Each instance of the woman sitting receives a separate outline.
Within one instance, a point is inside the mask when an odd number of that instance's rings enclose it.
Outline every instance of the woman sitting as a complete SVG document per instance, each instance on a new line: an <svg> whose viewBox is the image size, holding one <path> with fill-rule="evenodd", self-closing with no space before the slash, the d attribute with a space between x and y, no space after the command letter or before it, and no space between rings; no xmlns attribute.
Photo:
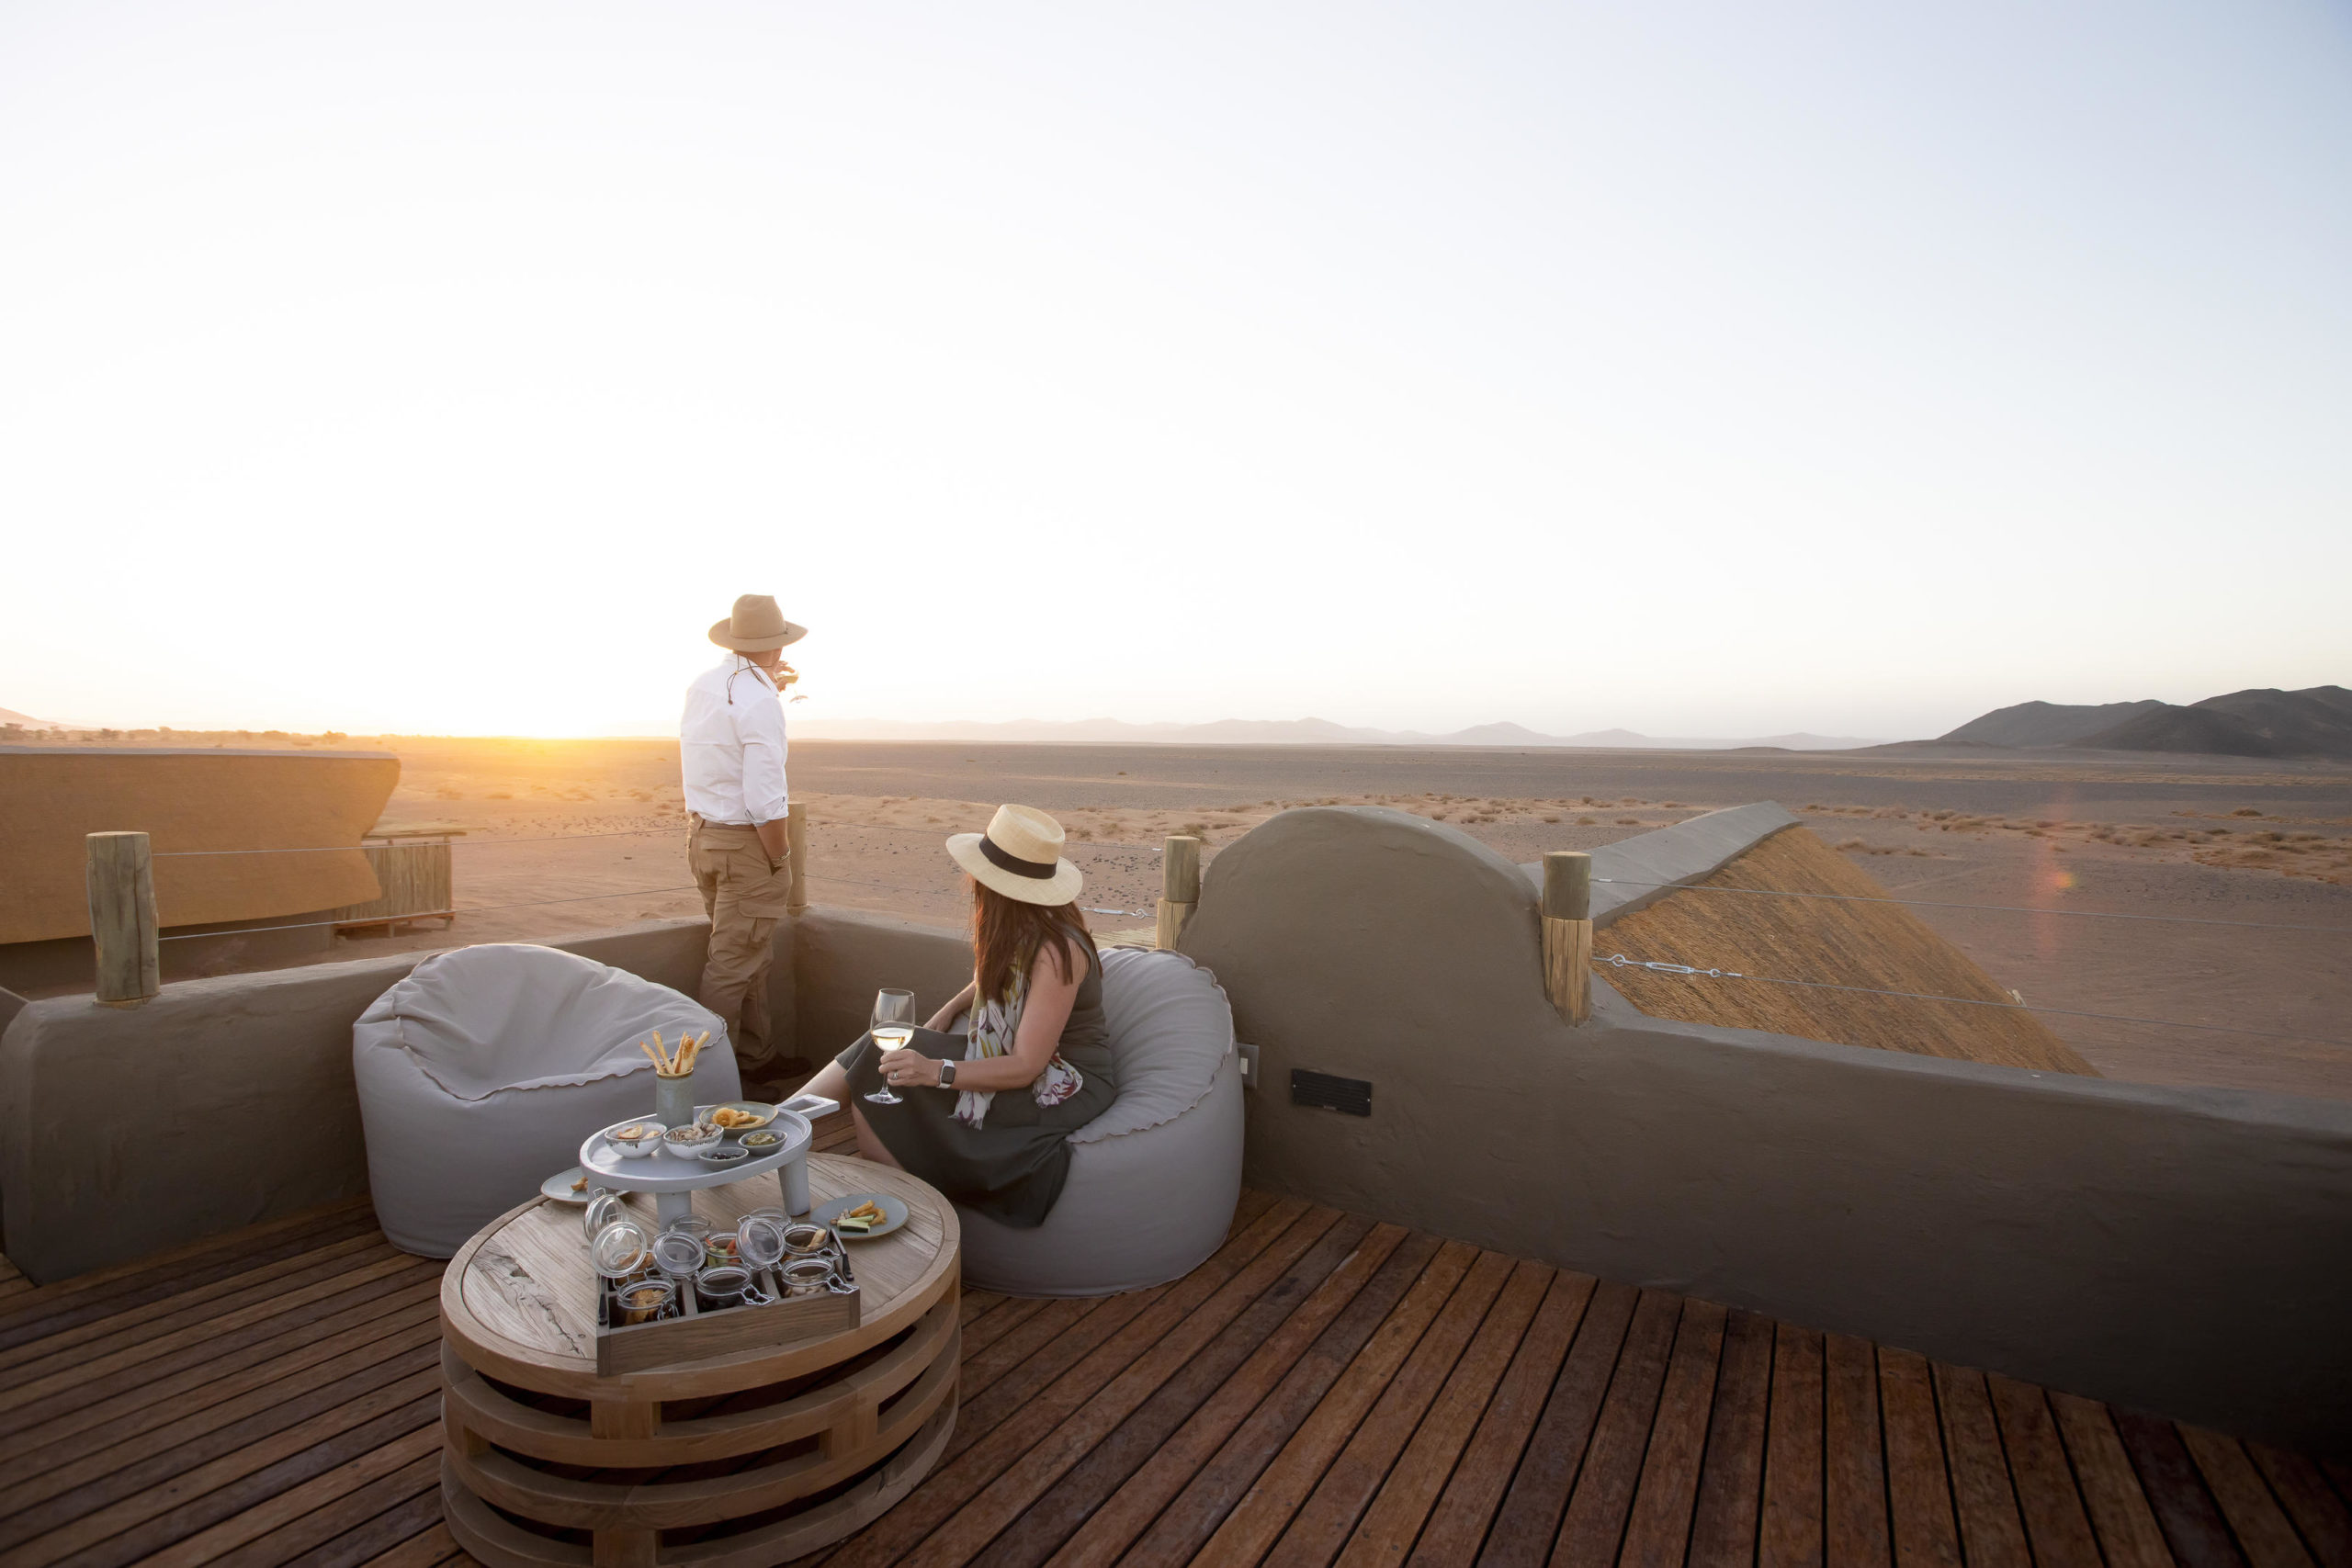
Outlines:
<svg viewBox="0 0 2352 1568"><path fill-rule="evenodd" d="M1098 954L1075 900L1083 884L1081 871L1061 856L1065 832L1053 818L1032 807L1001 806L985 834L954 835L945 848L972 880L975 977L899 1049L878 1053L870 1032L811 1079L806 1089L851 1107L863 1156L919 1176L957 1202L1023 1229L1042 1224L1062 1190L1071 1158L1066 1137L1107 1110L1114 1096ZM901 1095L899 1103L875 1103L864 1098L885 1086ZM944 1032L967 1011L971 1015L968 1036Z"/></svg>

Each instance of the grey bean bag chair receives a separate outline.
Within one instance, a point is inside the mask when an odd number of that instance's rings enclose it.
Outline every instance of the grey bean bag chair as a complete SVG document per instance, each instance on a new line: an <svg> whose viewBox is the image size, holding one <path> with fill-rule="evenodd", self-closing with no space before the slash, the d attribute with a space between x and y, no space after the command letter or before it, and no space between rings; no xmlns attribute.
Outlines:
<svg viewBox="0 0 2352 1568"><path fill-rule="evenodd" d="M354 1026L353 1055L375 1211L387 1237L401 1249L425 1257L448 1258L478 1230L537 1190L543 1179L576 1164L580 1144L597 1129L653 1108L653 1064L636 1045L657 1029L673 1043L682 1032L713 1031L694 1074L698 1101L708 1103L740 1097L739 1073L718 1017L670 987L558 949L525 944L481 944L431 956L371 1004Z"/></svg>
<svg viewBox="0 0 2352 1568"><path fill-rule="evenodd" d="M1239 1196L1243 1146L1242 1089L1229 1002L1212 974L1177 953L1113 948L1103 953L1103 998L1119 1089L1112 1107L1069 1137L1073 1156L1067 1184L1043 1226L1019 1230L959 1205L966 1285L1019 1296L1093 1296L1139 1289L1182 1277L1223 1245Z"/></svg>

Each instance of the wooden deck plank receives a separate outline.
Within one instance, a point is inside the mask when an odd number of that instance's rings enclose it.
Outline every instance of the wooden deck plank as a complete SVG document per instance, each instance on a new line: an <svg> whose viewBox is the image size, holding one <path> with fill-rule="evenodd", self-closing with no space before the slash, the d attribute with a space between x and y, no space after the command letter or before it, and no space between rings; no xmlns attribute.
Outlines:
<svg viewBox="0 0 2352 1568"><path fill-rule="evenodd" d="M2043 1568L2069 1568L2078 1563L2098 1568L2102 1558L2082 1497L2041 1388L1992 1373L1986 1381L2033 1560Z"/></svg>
<svg viewBox="0 0 2352 1568"><path fill-rule="evenodd" d="M1485 1568L1516 1568L1548 1561L1641 1294L1633 1287L1609 1282L1597 1287L1555 1382L1542 1416L1500 1503L1477 1562Z"/></svg>
<svg viewBox="0 0 2352 1568"><path fill-rule="evenodd" d="M0 1416L17 1411L17 1420L37 1419L36 1411L48 1402L85 1398L91 1383L120 1373L158 1371L157 1363L174 1364L175 1355L202 1359L236 1335L247 1332L266 1342L280 1320L313 1309L326 1311L355 1290L432 1271L422 1260L396 1254L370 1266L261 1300L220 1317L130 1344L85 1361L66 1356L58 1366L20 1369L29 1379L0 1389Z"/></svg>
<svg viewBox="0 0 2352 1568"><path fill-rule="evenodd" d="M2245 1561L2223 1517L2208 1490L2177 1428L2169 1422L2136 1412L2112 1411L2113 1422L2176 1562L2183 1568L2242 1568Z"/></svg>
<svg viewBox="0 0 2352 1568"><path fill-rule="evenodd" d="M1688 1558L1690 1568L1743 1568L1756 1560L1773 1349L1773 1322L1755 1313L1735 1310L1728 1315L1712 1415L1700 1474Z"/></svg>
<svg viewBox="0 0 2352 1568"><path fill-rule="evenodd" d="M169 1250L43 1285L0 1301L0 1344L16 1344L29 1330L36 1338L42 1331L32 1325L70 1321L64 1315L97 1302L134 1303L153 1286L200 1282L217 1277L205 1271L216 1267L233 1271L261 1260L273 1249L356 1217L372 1217L371 1201L363 1196L319 1205L224 1235L207 1236Z"/></svg>
<svg viewBox="0 0 2352 1568"><path fill-rule="evenodd" d="M1618 1562L1637 1568L1676 1568L1685 1562L1694 1512L1703 1450L1711 1420L1727 1317L1726 1308L1686 1298Z"/></svg>
<svg viewBox="0 0 2352 1568"><path fill-rule="evenodd" d="M101 1509L10 1554L12 1568L39 1568L71 1553L78 1568L111 1568L145 1561L175 1542L270 1504L288 1489L407 1439L438 1444L438 1370L390 1388L319 1421L175 1478L173 1482ZM390 1403L403 1393L410 1396L405 1404Z"/></svg>
<svg viewBox="0 0 2352 1568"><path fill-rule="evenodd" d="M1348 1439L1379 1399L1479 1257L1479 1250L1462 1242L1442 1244L1411 1288L1209 1540L1204 1551L1210 1560L1239 1565L1257 1562L1272 1548Z"/></svg>
<svg viewBox="0 0 2352 1568"><path fill-rule="evenodd" d="M1962 1547L1971 1568L2032 1568L2030 1557L1983 1372L1936 1363L1932 1367Z"/></svg>
<svg viewBox="0 0 2352 1568"><path fill-rule="evenodd" d="M1169 1503L1122 1562L1140 1568L1192 1562L1212 1535L1407 1294L1442 1246L1435 1237L1413 1233L1393 1248L1363 1288Z"/></svg>
<svg viewBox="0 0 2352 1568"><path fill-rule="evenodd" d="M2048 1395L2068 1458L2108 1568L2169 1568L2174 1560L2107 1407L2097 1401L2052 1391Z"/></svg>
<svg viewBox="0 0 2352 1568"><path fill-rule="evenodd" d="M1043 1562L1058 1551L1156 1454L1167 1451L1176 1436L1221 1390L1247 1375L1247 1366L1279 1335L1288 1333L1300 1351L1339 1305L1316 1309L1317 1294L1358 1252L1374 1225L1366 1216L1343 1216L1225 1328L1188 1359L1186 1364L1068 1472L975 1562L986 1568L1012 1568ZM1313 1326L1284 1327L1314 1310ZM1278 1371L1261 1379L1269 1387Z"/></svg>
<svg viewBox="0 0 2352 1568"><path fill-rule="evenodd" d="M1274 1545L1273 1560L1307 1568L1326 1568L1341 1551L1518 1266L1515 1260L1499 1253L1479 1252L1437 1316L1334 1459Z"/></svg>
<svg viewBox="0 0 2352 1568"><path fill-rule="evenodd" d="M1682 1306L1682 1298L1663 1291L1645 1290L1635 1311L1550 1560L1555 1568L1611 1561L1619 1549L1642 1466Z"/></svg>
<svg viewBox="0 0 2352 1568"><path fill-rule="evenodd" d="M40 1365L74 1352L93 1359L121 1343L225 1314L257 1290L280 1292L399 1254L367 1220L347 1222L334 1229L338 1238L326 1246L272 1259L209 1281L131 1303L92 1303L67 1315L73 1322L50 1326L39 1338L28 1337L0 1349L0 1371L12 1381L40 1376Z"/></svg>
<svg viewBox="0 0 2352 1568"><path fill-rule="evenodd" d="M436 1508L434 1514L435 1523L428 1529L388 1549L366 1562L366 1568L435 1568L458 1555L460 1550Z"/></svg>
<svg viewBox="0 0 2352 1568"><path fill-rule="evenodd" d="M107 1423L130 1434L142 1429L137 1416L151 1400L160 1405L189 1393L210 1395L214 1385L233 1378L273 1376L281 1348L296 1371L312 1359L418 1322L437 1323L438 1280L422 1269L415 1277L393 1280L241 1335L225 1337L208 1356L202 1347L166 1362L134 1368L24 1411L22 1427L0 1436L0 1464L22 1464L46 1434L63 1439Z"/></svg>
<svg viewBox="0 0 2352 1568"><path fill-rule="evenodd" d="M107 1485L108 1478L136 1472L132 1485L154 1484L171 1472L174 1462L187 1468L225 1449L234 1449L437 1360L439 1326L430 1320L414 1323L327 1363L255 1388L240 1398L215 1404L173 1419L171 1408L156 1411L153 1425L137 1428L137 1448L128 1447L114 1431L95 1435L92 1440L61 1443L68 1461L37 1471L28 1461L10 1472L16 1478L0 1492L0 1542L10 1540L17 1521L39 1505L77 1490Z"/></svg>
<svg viewBox="0 0 2352 1568"><path fill-rule="evenodd" d="M1165 1333L1008 1467L905 1560L913 1568L947 1568L969 1561L1136 1410L1320 1240L1341 1218L1338 1210L1308 1209L1204 1301L1171 1325Z"/></svg>
<svg viewBox="0 0 2352 1568"><path fill-rule="evenodd" d="M966 1432L961 1416L946 1459L899 1504L845 1542L829 1562L840 1568L876 1568L897 1562L1012 1464L1287 1229L1307 1206L1293 1199L1270 1205L1256 1222L1191 1274L1165 1288L1105 1299L1102 1308L1081 1321L1090 1325L1110 1319L1128 1303L1143 1303L1116 1330L1072 1362L1061 1345L1050 1346L1031 1359L1067 1369L1022 1387L1018 1373L1000 1380L991 1394L1017 1386L1022 1398L1001 1414L991 1410L988 1426Z"/></svg>
<svg viewBox="0 0 2352 1568"><path fill-rule="evenodd" d="M1871 1345L1658 1292L1644 1292L1254 1192L1211 1264L1170 1286L1089 1302L1026 1302L973 1291L964 1301L968 1403L950 1457L908 1500L814 1565L1296 1562L1366 1568L1485 1562L1716 1565L1770 1561L1894 1568L2016 1563L2352 1568L2352 1468ZM0 1295L0 1311L46 1292L48 1334L21 1334L0 1351L0 1385L17 1401L0 1439L0 1558L8 1567L467 1568L440 1516L435 1263L413 1258L351 1284L389 1257L346 1204L182 1254L227 1260L226 1269L168 1290L169 1265L110 1270L122 1293L37 1287ZM334 1280L288 1312L246 1314L254 1292L299 1294ZM58 1379L80 1357L102 1363L87 1383Z"/></svg>
<svg viewBox="0 0 2352 1568"><path fill-rule="evenodd" d="M1288 1383L1327 1334L1344 1336L1343 1319L1352 1311L1360 1321L1372 1316L1356 1304L1384 1274L1408 1233L1397 1225L1374 1225L1305 1301L1179 1427L1172 1438L1155 1446L1049 1561L1054 1568L1096 1568L1116 1560L1188 1488L1254 1412ZM1325 1354L1333 1379L1353 1350ZM1203 1540L1214 1527L1213 1520L1199 1529ZM1408 1280L1395 1285L1399 1300Z"/></svg>
<svg viewBox="0 0 2352 1568"><path fill-rule="evenodd" d="M220 1568L278 1568L312 1560L347 1563L365 1562L379 1544L413 1534L428 1517L437 1517L442 1468L438 1443L390 1473L375 1464L347 1466L344 1472L320 1480L334 1489L331 1496L322 1490L305 1501L318 1504L225 1552L220 1548L253 1527L243 1517L185 1544L178 1560L188 1568L202 1562ZM303 1505L289 1502L280 1517Z"/></svg>
<svg viewBox="0 0 2352 1568"><path fill-rule="evenodd" d="M1820 1334L1782 1324L1776 1330L1758 1562L1764 1568L1815 1568L1824 1561L1824 1483L1823 1449L1826 1428L1823 1387L1823 1339Z"/></svg>
<svg viewBox="0 0 2352 1568"><path fill-rule="evenodd" d="M2352 1508L2335 1492L2319 1466L2305 1456L2253 1439L2245 1446L2293 1521L2307 1548L2322 1568L2352 1568Z"/></svg>
<svg viewBox="0 0 2352 1568"><path fill-rule="evenodd" d="M1868 1340L1833 1332L1824 1338L1824 1531L1826 1562L1834 1568L1891 1568L1892 1553L1875 1347Z"/></svg>
<svg viewBox="0 0 2352 1568"><path fill-rule="evenodd" d="M2314 1561L2242 1444L2236 1438L2183 1422L2177 1428L2252 1568L2311 1568Z"/></svg>
<svg viewBox="0 0 2352 1568"><path fill-rule="evenodd" d="M1409 1562L1419 1568L1436 1568L1475 1560L1519 1460L1537 1423L1598 1281L1589 1275L1563 1270L1552 1277L1548 1289L1449 1482L1436 1500Z"/></svg>
<svg viewBox="0 0 2352 1568"><path fill-rule="evenodd" d="M1340 1558L1342 1568L1382 1568L1406 1561L1433 1507L1451 1483L1462 1456L1556 1277L1556 1271L1538 1263L1516 1263L1510 1277L1370 1506Z"/></svg>
<svg viewBox="0 0 2352 1568"><path fill-rule="evenodd" d="M1961 1568L1961 1548L1931 1370L1926 1359L1913 1352L1882 1346L1879 1351L1880 1388L1895 1561L1899 1568Z"/></svg>
<svg viewBox="0 0 2352 1568"><path fill-rule="evenodd" d="M368 1520L348 1528L299 1555L282 1560L282 1568L355 1568L381 1562L404 1550L440 1554L424 1558L425 1562L437 1563L456 1551L454 1540L447 1538L439 1494L439 1463L430 1464L428 1484Z"/></svg>

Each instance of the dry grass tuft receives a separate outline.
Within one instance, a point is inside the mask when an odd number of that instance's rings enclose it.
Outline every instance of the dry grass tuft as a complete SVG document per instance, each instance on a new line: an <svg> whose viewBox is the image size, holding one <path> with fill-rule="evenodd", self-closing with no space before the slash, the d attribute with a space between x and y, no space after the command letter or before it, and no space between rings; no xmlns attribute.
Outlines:
<svg viewBox="0 0 2352 1568"><path fill-rule="evenodd" d="M1607 926L1596 937L1596 952L1735 970L1778 978L2007 1002L2014 998L1950 942L1901 906L1682 892ZM1826 1042L2095 1077L2094 1068L2030 1014L1994 1008L1612 969L1605 977L1642 1010L1682 1021L1762 1030ZM1776 833L1711 877L1707 885L1884 898L1888 891L1801 827Z"/></svg>

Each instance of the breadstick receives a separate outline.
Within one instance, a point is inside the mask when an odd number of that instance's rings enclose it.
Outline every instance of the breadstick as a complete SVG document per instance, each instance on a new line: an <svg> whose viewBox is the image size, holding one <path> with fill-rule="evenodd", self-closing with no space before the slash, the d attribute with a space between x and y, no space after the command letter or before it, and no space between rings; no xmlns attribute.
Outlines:
<svg viewBox="0 0 2352 1568"><path fill-rule="evenodd" d="M666 1062L650 1043L640 1041L639 1047L655 1064L658 1074L662 1074L666 1067Z"/></svg>

